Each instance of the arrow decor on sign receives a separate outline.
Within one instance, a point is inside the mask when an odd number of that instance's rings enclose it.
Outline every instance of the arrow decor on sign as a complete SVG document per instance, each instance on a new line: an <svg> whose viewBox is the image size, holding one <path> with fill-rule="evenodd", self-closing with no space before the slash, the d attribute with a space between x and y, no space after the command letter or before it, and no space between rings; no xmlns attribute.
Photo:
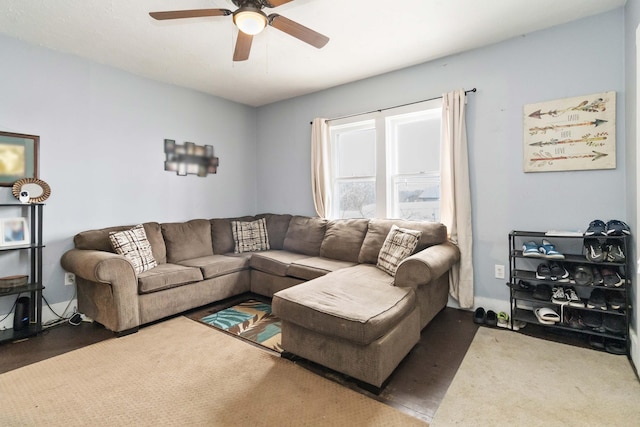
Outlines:
<svg viewBox="0 0 640 427"><path fill-rule="evenodd" d="M543 172L610 169L616 169L616 124L615 119L616 91L607 92L542 102L523 106L523 168L525 172Z"/></svg>
<svg viewBox="0 0 640 427"><path fill-rule="evenodd" d="M175 172L180 176L185 176L188 174L194 174L205 178L209 173L216 174L219 163L219 158L214 156L213 146L207 145L199 146L191 142L187 142L183 145L176 144L174 140L165 139L164 144L166 157L165 164L165 170Z"/></svg>

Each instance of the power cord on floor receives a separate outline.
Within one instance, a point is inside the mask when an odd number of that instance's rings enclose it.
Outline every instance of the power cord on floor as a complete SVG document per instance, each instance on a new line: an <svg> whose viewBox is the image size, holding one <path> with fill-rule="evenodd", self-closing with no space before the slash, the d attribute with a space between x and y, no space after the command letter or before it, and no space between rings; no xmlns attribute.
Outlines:
<svg viewBox="0 0 640 427"><path fill-rule="evenodd" d="M74 326L78 326L82 322L82 318L81 314L77 312L76 308L74 306L73 312L69 316L65 316L70 307L72 302L76 297L77 292L74 289L74 295L65 308L61 315L55 312L51 306L48 302L43 293L42 298L46 305L49 309L57 318L47 322L43 326L44 329L50 328L61 324L67 322Z"/></svg>

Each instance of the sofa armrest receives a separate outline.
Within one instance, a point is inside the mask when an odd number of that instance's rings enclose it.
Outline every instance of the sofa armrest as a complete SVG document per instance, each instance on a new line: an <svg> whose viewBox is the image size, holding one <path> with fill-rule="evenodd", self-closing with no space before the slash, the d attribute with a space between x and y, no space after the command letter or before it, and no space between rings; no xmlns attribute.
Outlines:
<svg viewBox="0 0 640 427"><path fill-rule="evenodd" d="M438 278L447 272L460 258L460 253L458 247L454 244L450 242L440 244L429 247L409 257L402 261L397 270L395 277L395 286L408 287L416 288Z"/></svg>
<svg viewBox="0 0 640 427"><path fill-rule="evenodd" d="M96 250L71 249L61 257L61 265L65 270L73 273L78 277L77 284L79 309L109 329L119 333L137 328L139 323L138 280L132 264L123 256L108 252Z"/></svg>
<svg viewBox="0 0 640 427"><path fill-rule="evenodd" d="M65 253L61 259L61 265L67 271L87 280L100 283L105 283L118 286L128 282L133 283L137 288L137 278L135 272L131 263L123 256L108 252L96 250L92 250L72 249Z"/></svg>

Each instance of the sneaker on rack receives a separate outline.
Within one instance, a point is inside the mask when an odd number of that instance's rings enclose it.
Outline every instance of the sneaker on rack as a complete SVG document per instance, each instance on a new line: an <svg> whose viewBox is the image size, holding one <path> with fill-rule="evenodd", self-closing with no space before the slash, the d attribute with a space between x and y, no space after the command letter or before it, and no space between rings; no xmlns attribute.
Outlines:
<svg viewBox="0 0 640 427"><path fill-rule="evenodd" d="M606 261L608 262L621 263L625 262L626 258L623 250L621 245L617 242L613 241L608 241L605 246L606 256Z"/></svg>
<svg viewBox="0 0 640 427"><path fill-rule="evenodd" d="M620 315L604 315L603 324L604 329L609 333L618 334L623 334L626 329L625 317Z"/></svg>
<svg viewBox="0 0 640 427"><path fill-rule="evenodd" d="M584 234L584 236L602 236L606 235L606 224L601 220L597 219L590 222L589 226Z"/></svg>
<svg viewBox="0 0 640 427"><path fill-rule="evenodd" d="M569 283L569 272L561 265L555 262L549 263L549 267L551 274L551 280L565 283Z"/></svg>
<svg viewBox="0 0 640 427"><path fill-rule="evenodd" d="M618 272L617 272L615 268L608 268L608 267L601 270L603 278L603 283L605 287L620 287L623 283L622 279Z"/></svg>
<svg viewBox="0 0 640 427"><path fill-rule="evenodd" d="M568 302L570 306L577 307L581 307L583 308L585 306L583 301L578 297L577 293L574 288L570 287L570 288L565 289L565 294Z"/></svg>
<svg viewBox="0 0 640 427"><path fill-rule="evenodd" d="M615 310L620 310L625 304L625 300L624 296L620 291L614 290L607 290L605 293L606 302L610 309Z"/></svg>
<svg viewBox="0 0 640 427"><path fill-rule="evenodd" d="M552 290L550 286L546 284L537 284L533 292L532 297L539 300L548 302L551 300L552 294Z"/></svg>
<svg viewBox="0 0 640 427"><path fill-rule="evenodd" d="M605 228L606 235L613 236L630 235L630 229L628 225L622 221L613 219L607 222Z"/></svg>
<svg viewBox="0 0 640 427"><path fill-rule="evenodd" d="M604 251L600 242L596 239L590 238L592 239L584 239L585 255L588 260L592 262L601 262L605 260L605 255Z"/></svg>
<svg viewBox="0 0 640 427"><path fill-rule="evenodd" d="M560 305L568 303L568 300L563 287L559 286L552 288L552 296L551 301L555 304L560 304Z"/></svg>
<svg viewBox="0 0 640 427"><path fill-rule="evenodd" d="M602 313L590 311L585 311L580 314L581 321L586 327L594 329L599 329L602 325Z"/></svg>
<svg viewBox="0 0 640 427"><path fill-rule="evenodd" d="M601 273L599 268L593 265L592 270L592 278L593 276L592 284L595 285L603 285L604 281Z"/></svg>
<svg viewBox="0 0 640 427"><path fill-rule="evenodd" d="M544 258L551 259L565 259L565 256L563 254L556 250L555 246L547 240L543 238L542 245L538 248L541 254Z"/></svg>
<svg viewBox="0 0 640 427"><path fill-rule="evenodd" d="M603 289L597 288L592 291L587 303L587 307L593 309L597 309L606 310L607 308L606 300L605 295Z"/></svg>
<svg viewBox="0 0 640 427"><path fill-rule="evenodd" d="M522 249L522 255L526 257L534 257L539 258L543 256L541 252L539 250L539 246L535 241L524 242Z"/></svg>
<svg viewBox="0 0 640 427"><path fill-rule="evenodd" d="M551 271L549 265L545 263L542 263L538 265L536 272L536 278L540 280L552 280L551 273Z"/></svg>

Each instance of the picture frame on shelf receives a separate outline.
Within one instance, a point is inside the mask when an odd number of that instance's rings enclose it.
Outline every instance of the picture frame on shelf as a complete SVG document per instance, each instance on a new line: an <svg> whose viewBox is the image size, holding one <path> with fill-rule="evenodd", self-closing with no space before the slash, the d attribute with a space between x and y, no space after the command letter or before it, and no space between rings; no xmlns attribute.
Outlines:
<svg viewBox="0 0 640 427"><path fill-rule="evenodd" d="M30 230L26 219L22 217L18 217L14 218L3 218L0 222L0 246L18 246L30 244Z"/></svg>
<svg viewBox="0 0 640 427"><path fill-rule="evenodd" d="M27 178L38 178L38 166L39 136L6 132L0 132L0 186L5 187L11 187L16 180Z"/></svg>

